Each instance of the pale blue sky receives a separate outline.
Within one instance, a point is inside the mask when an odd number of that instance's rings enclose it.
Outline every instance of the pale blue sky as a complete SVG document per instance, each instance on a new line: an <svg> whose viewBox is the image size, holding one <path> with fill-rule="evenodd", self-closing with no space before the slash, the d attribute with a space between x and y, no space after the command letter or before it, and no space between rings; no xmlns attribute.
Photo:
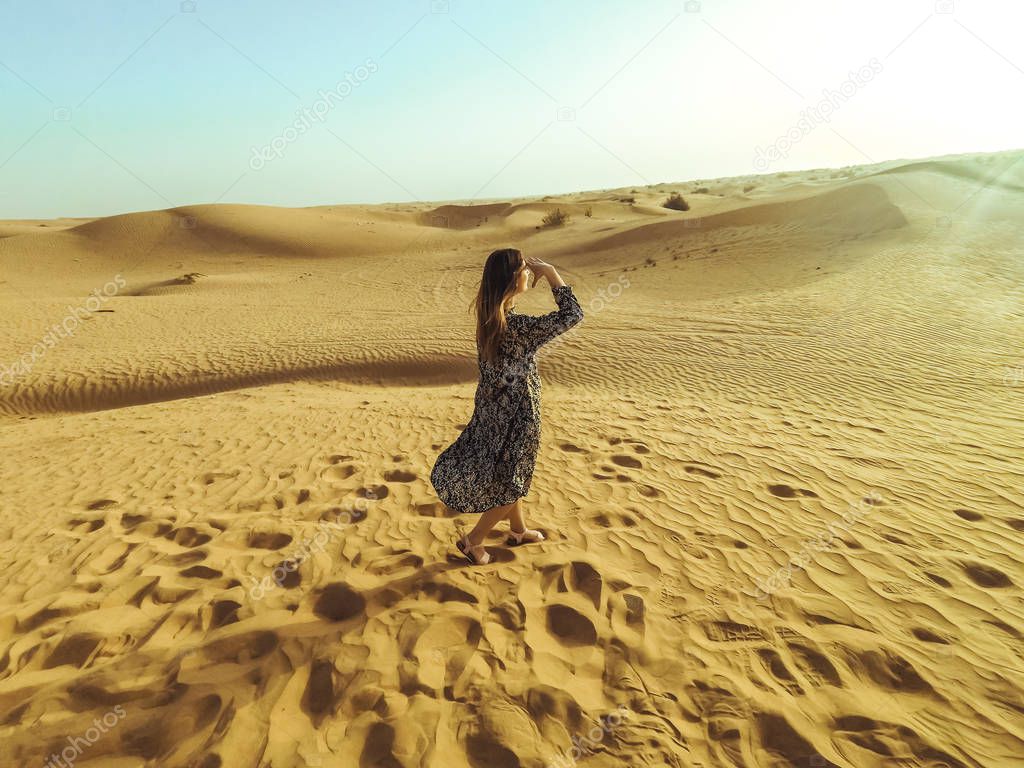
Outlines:
<svg viewBox="0 0 1024 768"><path fill-rule="evenodd" d="M109 0L0 0L0 218L91 216L216 201L291 206L415 200L479 199L544 194L1020 147L1024 59L1018 44L1024 4L1010 0L791 0L781 4L752 0L589 0L381 0L377 2L324 2ZM842 88L830 120L799 121L802 113ZM791 129L795 141L769 163L755 164L757 154ZM345 94L314 119L320 92L334 89L348 77ZM253 151L276 140L280 154L258 162ZM285 129L301 118L309 130L284 136Z"/></svg>

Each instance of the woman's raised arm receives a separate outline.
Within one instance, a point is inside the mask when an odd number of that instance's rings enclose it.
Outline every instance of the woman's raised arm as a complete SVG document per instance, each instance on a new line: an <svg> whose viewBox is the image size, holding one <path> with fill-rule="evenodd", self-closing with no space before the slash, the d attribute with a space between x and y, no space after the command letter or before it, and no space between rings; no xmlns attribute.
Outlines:
<svg viewBox="0 0 1024 768"><path fill-rule="evenodd" d="M547 278L559 309L542 316L525 316L526 322L523 328L522 335L529 351L533 352L549 341L568 330L583 320L584 314L571 286L566 284L553 266L535 259L528 261L529 267Z"/></svg>

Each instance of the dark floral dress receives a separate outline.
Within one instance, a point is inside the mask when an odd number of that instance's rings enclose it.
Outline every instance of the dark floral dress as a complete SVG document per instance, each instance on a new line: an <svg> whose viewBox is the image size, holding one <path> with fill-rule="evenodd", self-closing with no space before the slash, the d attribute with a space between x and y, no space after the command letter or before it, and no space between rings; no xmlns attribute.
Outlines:
<svg viewBox="0 0 1024 768"><path fill-rule="evenodd" d="M530 488L539 443L541 424L540 395L541 384L534 356L540 347L580 322L584 315L570 285L551 288L559 309L542 316L524 315L510 309L506 311L507 327L495 363L484 361L478 353L479 378L472 417L457 439L439 454L431 471L430 480L438 496L450 509L462 513L476 513L510 503L527 494Z"/></svg>

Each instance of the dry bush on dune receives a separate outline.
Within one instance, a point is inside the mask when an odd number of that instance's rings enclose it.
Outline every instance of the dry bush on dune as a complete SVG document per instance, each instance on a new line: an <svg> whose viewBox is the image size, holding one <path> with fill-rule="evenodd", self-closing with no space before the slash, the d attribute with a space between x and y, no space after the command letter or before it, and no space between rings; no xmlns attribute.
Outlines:
<svg viewBox="0 0 1024 768"><path fill-rule="evenodd" d="M665 201L661 206L669 209L681 211L688 211L690 207L683 197L677 192L673 192Z"/></svg>
<svg viewBox="0 0 1024 768"><path fill-rule="evenodd" d="M569 214L563 211L559 207L545 215L542 220L542 224L547 227L551 227L560 226L568 222L569 218Z"/></svg>

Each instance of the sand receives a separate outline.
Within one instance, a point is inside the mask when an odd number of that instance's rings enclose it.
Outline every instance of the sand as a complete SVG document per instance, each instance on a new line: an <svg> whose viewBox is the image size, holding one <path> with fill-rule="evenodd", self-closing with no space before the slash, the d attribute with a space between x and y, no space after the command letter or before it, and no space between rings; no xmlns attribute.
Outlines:
<svg viewBox="0 0 1024 768"><path fill-rule="evenodd" d="M1020 150L512 200L292 208L206 204L100 218L0 222L0 573L0 765L537 768L545 766L1024 766L1024 335L1024 163ZM476 378L469 305L487 252L511 245L554 263L583 303L586 320L539 354L544 414L541 452L525 510L549 541L510 550L497 532L488 544L495 564L473 568L458 558L452 541L475 517L449 513L427 480L434 459L471 417ZM535 315L554 308L544 282L517 302ZM541 227L543 215L558 206L572 215L564 227ZM685 213L660 207L672 190L692 206Z"/></svg>

